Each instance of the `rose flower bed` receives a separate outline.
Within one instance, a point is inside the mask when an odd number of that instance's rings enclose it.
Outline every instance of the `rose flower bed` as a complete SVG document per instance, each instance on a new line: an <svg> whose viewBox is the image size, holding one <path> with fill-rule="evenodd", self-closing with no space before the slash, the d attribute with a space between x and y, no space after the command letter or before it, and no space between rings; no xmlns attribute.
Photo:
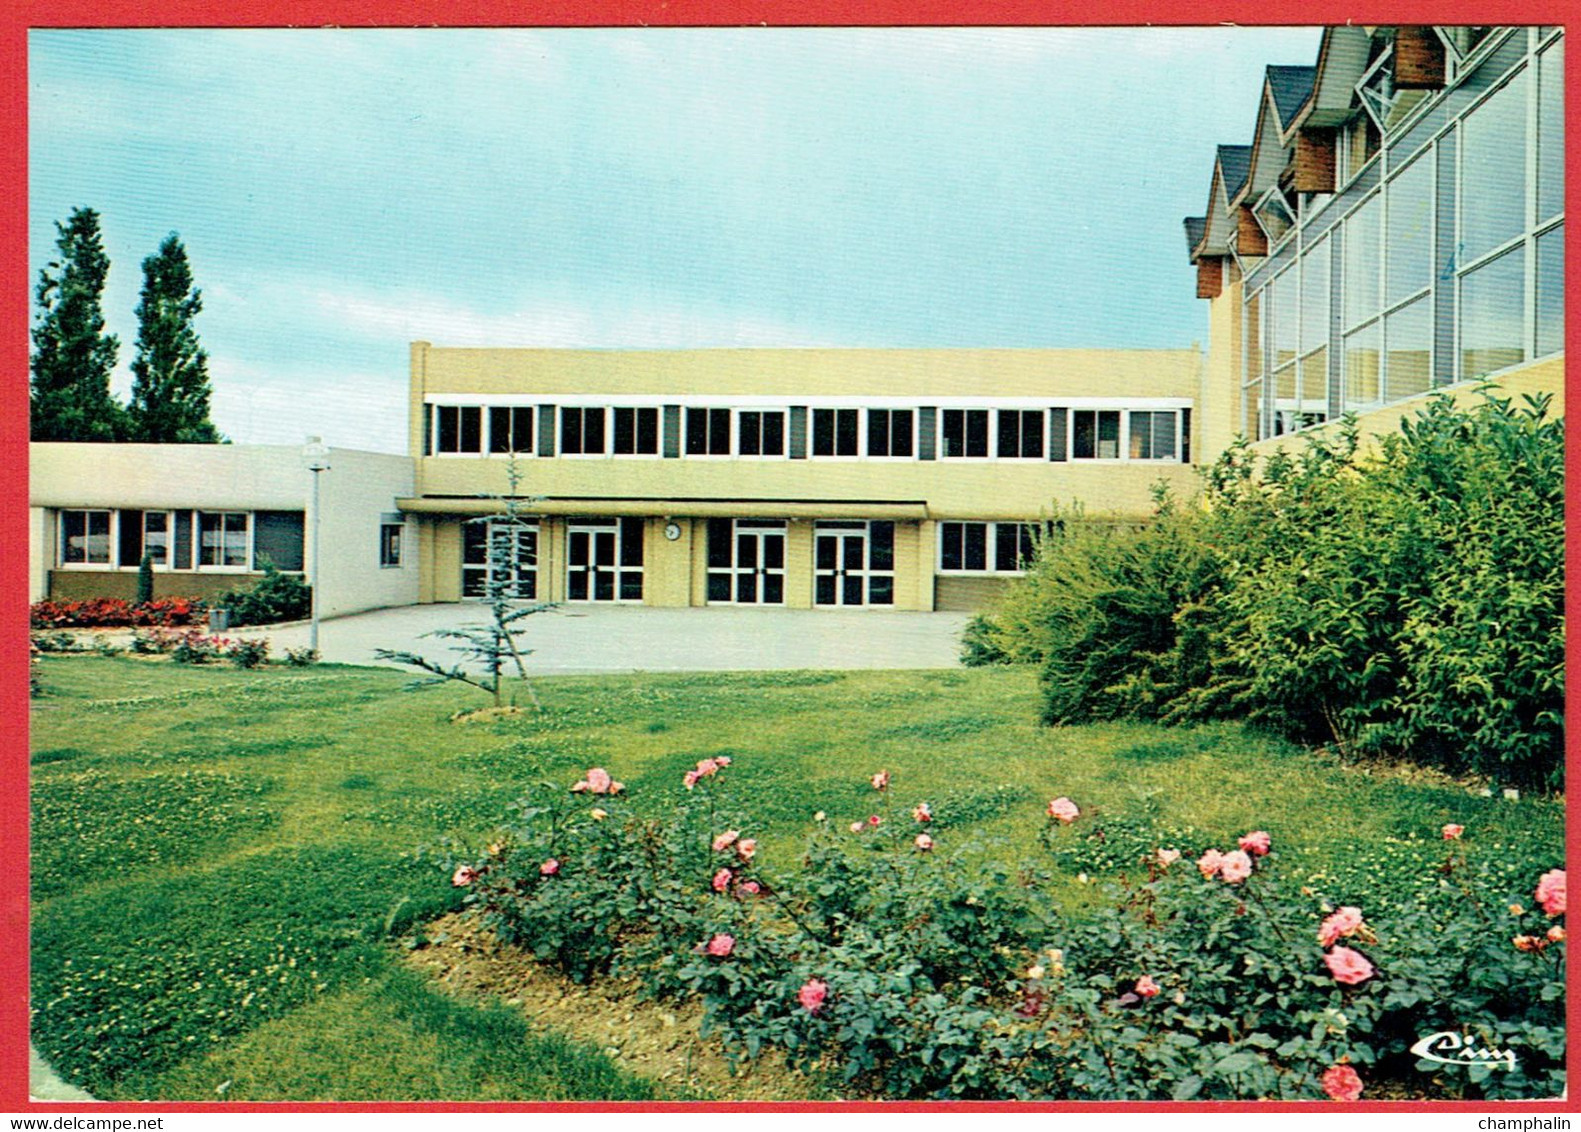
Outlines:
<svg viewBox="0 0 1581 1132"><path fill-rule="evenodd" d="M1299 885L1279 878L1277 831L1252 830L1230 844L1155 843L1133 856L1100 901L1066 913L1056 896L1069 879L1030 866L1011 873L954 825L938 800L897 799L887 771L874 774L871 810L836 821L819 812L803 859L786 869L761 852L749 818L729 803L729 757L715 757L686 772L675 809L659 818L639 810L605 769L593 768L569 791L542 783L521 800L512 823L478 854L456 855L445 864L480 925L581 982L612 973L636 976L660 999L702 999L705 1026L738 1061L777 1049L796 1067L842 1081L850 1096L958 1099L1361 1099L1381 1097L1552 1097L1564 1088L1565 871L1532 872L1511 892L1508 869L1478 858L1475 834L1454 823L1433 834L1443 851L1408 899ZM1063 797L1049 801L1042 849L1068 858L1095 810Z"/></svg>
<svg viewBox="0 0 1581 1132"><path fill-rule="evenodd" d="M206 606L196 599L176 597L138 603L112 598L99 598L76 601L38 601L30 606L30 624L33 629L69 628L168 627L191 625L206 615Z"/></svg>

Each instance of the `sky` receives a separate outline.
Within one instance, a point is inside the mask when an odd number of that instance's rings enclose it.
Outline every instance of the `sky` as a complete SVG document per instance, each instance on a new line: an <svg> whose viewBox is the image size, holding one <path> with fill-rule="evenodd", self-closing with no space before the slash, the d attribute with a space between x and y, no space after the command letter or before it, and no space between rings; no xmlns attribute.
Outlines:
<svg viewBox="0 0 1581 1132"><path fill-rule="evenodd" d="M1196 299L1180 218L1204 212L1215 144L1250 144L1266 64L1315 62L1317 29L746 29L36 30L29 34L29 251L32 280L55 255L55 224L80 205L98 210L112 266L104 299L107 327L121 339L115 389L129 391L142 261L170 231L180 233L204 300L196 328L210 357L214 423L235 442L297 444L312 433L337 446L405 452L408 344L610 348L791 347L803 346L1184 348L1206 341L1206 303Z"/></svg>

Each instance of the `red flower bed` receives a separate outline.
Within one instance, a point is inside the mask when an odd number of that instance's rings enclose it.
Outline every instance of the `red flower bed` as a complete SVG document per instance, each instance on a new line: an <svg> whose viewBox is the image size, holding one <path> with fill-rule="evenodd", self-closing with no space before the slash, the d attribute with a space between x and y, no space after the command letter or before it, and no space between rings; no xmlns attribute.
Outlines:
<svg viewBox="0 0 1581 1132"><path fill-rule="evenodd" d="M31 605L30 616L32 628L74 628L190 625L206 613L203 603L193 598L175 597L138 604L115 598L100 598L67 602L43 601Z"/></svg>

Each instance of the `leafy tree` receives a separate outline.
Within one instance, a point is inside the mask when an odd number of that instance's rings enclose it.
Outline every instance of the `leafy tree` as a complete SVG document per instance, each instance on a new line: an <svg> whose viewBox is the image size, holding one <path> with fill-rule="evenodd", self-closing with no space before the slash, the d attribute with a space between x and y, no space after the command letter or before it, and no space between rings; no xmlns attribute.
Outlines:
<svg viewBox="0 0 1581 1132"><path fill-rule="evenodd" d="M507 467L509 494L496 498L501 508L497 515L474 518L470 522L490 524L488 579L484 590L490 619L484 624L437 630L425 635L456 642L451 648L462 656L461 662L447 665L406 650L375 649L376 657L430 672L431 677L414 679L407 687L413 689L454 681L468 684L491 694L495 708L503 705L503 680L507 667L513 668L537 711L542 705L528 681L524 658L532 651L521 648L516 639L523 632L522 619L552 607L550 603L518 604L516 590L519 535L529 525L523 510L527 501L517 493L522 474L513 456Z"/></svg>
<svg viewBox="0 0 1581 1132"><path fill-rule="evenodd" d="M32 336L30 404L32 440L113 442L124 438L127 429L126 412L110 393L110 377L118 351L118 339L105 333L101 299L110 263L101 241L98 214L90 208L77 208L65 223L56 222L59 257L44 267L35 293L39 308Z"/></svg>
<svg viewBox="0 0 1581 1132"><path fill-rule="evenodd" d="M141 300L136 310L140 327L133 364L134 382L129 412L131 439L153 443L217 443L222 439L209 418L211 389L207 369L207 354L200 346L192 321L202 308L201 292L193 287L192 274L184 247L174 232L142 264L144 278Z"/></svg>

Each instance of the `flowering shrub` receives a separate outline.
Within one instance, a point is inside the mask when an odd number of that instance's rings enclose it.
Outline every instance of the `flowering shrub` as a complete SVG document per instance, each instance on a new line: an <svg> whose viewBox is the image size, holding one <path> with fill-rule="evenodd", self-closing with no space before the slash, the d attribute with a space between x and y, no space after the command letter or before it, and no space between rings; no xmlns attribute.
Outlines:
<svg viewBox="0 0 1581 1132"><path fill-rule="evenodd" d="M853 1094L901 1098L1350 1099L1381 1092L1441 1096L1524 1097L1557 1095L1564 1083L1565 872L1527 869L1512 893L1505 874L1476 859L1476 838L1436 839L1429 899L1330 905L1320 889L1280 879L1279 831L1248 830L1227 851L1184 840L1136 854L1116 887L1079 917L1061 917L1037 871L997 872L955 833L946 802L901 800L888 773L874 778L873 811L849 821L819 812L797 869L777 874L761 858L750 819L725 807L726 761L709 758L685 773L679 809L663 824L640 818L606 773L587 772L579 790L538 786L521 805L518 822L475 859L447 863L467 902L495 932L581 980L619 969L640 975L654 994L704 1001L704 1026L738 1060L776 1049L801 1068L839 1072ZM1043 841L1056 858L1102 822L1102 806L1050 806ZM1510 1064L1459 1065L1419 1058L1412 1047L1439 1034L1516 1055Z"/></svg>
<svg viewBox="0 0 1581 1132"><path fill-rule="evenodd" d="M30 621L33 628L165 626L180 626L192 624L201 619L206 611L202 602L191 598L168 598L138 603L112 598L96 598L79 601L40 601L30 606Z"/></svg>

